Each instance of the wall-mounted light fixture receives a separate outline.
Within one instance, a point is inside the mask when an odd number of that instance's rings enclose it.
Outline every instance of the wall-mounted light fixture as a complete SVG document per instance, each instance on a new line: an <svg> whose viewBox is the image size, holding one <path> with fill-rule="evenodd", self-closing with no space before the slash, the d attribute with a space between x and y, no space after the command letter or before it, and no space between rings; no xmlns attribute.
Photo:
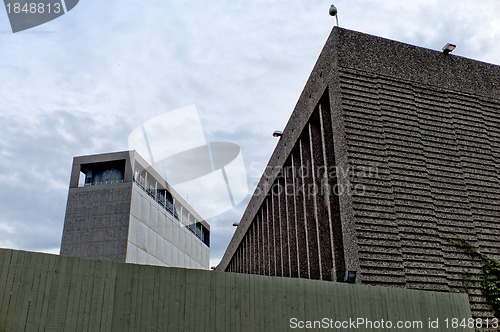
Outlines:
<svg viewBox="0 0 500 332"><path fill-rule="evenodd" d="M274 131L273 136L274 137L280 137L284 134L283 133L282 131L275 130L277 131Z"/></svg>
<svg viewBox="0 0 500 332"><path fill-rule="evenodd" d="M442 50L444 54L448 54L452 52L456 47L456 45L448 43L443 47L443 49Z"/></svg>
<svg viewBox="0 0 500 332"><path fill-rule="evenodd" d="M344 280L345 283L349 283L354 284L356 281L357 270L346 270Z"/></svg>

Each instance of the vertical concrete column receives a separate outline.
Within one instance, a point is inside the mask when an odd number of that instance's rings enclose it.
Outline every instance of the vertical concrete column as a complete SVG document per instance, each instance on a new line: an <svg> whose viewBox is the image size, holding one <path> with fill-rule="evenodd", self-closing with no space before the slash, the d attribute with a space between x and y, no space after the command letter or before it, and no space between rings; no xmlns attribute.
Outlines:
<svg viewBox="0 0 500 332"><path fill-rule="evenodd" d="M304 205L305 200L303 179L301 175L301 154L302 150L300 147L301 143L301 139L299 139L298 144L299 146L298 153L294 153L292 161L293 163L296 200L296 205L295 214L297 223L298 249L299 263L300 271L299 278L309 278L309 266L310 262L309 257L309 247L307 241L306 211Z"/></svg>
<svg viewBox="0 0 500 332"><path fill-rule="evenodd" d="M245 258L246 260L245 253L245 244L243 240L243 246L239 252L240 271L240 273L245 273Z"/></svg>
<svg viewBox="0 0 500 332"><path fill-rule="evenodd" d="M263 275L265 275L265 259L264 238L265 240L264 233L264 229L262 213L262 206L256 216L259 227L259 261L258 274Z"/></svg>
<svg viewBox="0 0 500 332"><path fill-rule="evenodd" d="M245 260L246 270L245 268L247 274L251 273L251 269L252 255L251 236L251 232L247 232L246 241L246 256Z"/></svg>
<svg viewBox="0 0 500 332"><path fill-rule="evenodd" d="M234 257L233 268L233 272L239 272L238 269L238 251L236 251Z"/></svg>
<svg viewBox="0 0 500 332"><path fill-rule="evenodd" d="M249 274L255 274L256 258L256 250L255 231L255 226L254 220L251 224L249 229L250 237L250 241L251 259L250 266L249 270L250 270Z"/></svg>
<svg viewBox="0 0 500 332"><path fill-rule="evenodd" d="M286 277L290 277L290 265L289 234L287 213L286 200L285 184L284 171L278 179L278 186L279 190L278 201L279 210L280 228L281 243L282 265L282 276Z"/></svg>
<svg viewBox="0 0 500 332"><path fill-rule="evenodd" d="M249 274L252 273L251 270L252 263L253 259L253 255L252 236L251 232L248 232L247 235L247 251L248 257L246 258L247 264L246 262L247 268L247 272L245 272Z"/></svg>
<svg viewBox="0 0 500 332"><path fill-rule="evenodd" d="M331 234L330 221L327 214L327 210L328 202L325 198L325 184L328 179L328 171L323 152L324 141L321 132L321 127L319 109L317 109L311 118L309 126L311 155L313 173L312 171L315 190L314 201L318 239L321 266L321 280L332 280L333 262L333 244Z"/></svg>
<svg viewBox="0 0 500 332"><path fill-rule="evenodd" d="M257 220L258 219L254 218L253 223L253 241L254 255L253 268L252 273L254 274L258 274L259 264L259 256L258 237L258 225Z"/></svg>
<svg viewBox="0 0 500 332"><path fill-rule="evenodd" d="M250 255L249 270L248 274L254 274L255 258L255 252L256 250L254 240L255 233L254 235L255 226L253 222L252 222L249 227L248 231L247 231L249 235L249 251Z"/></svg>
<svg viewBox="0 0 500 332"><path fill-rule="evenodd" d="M279 176L275 181L271 190L272 214L273 218L274 234L274 241L275 263L275 276L283 276L282 261L282 257L281 230L281 223L279 205Z"/></svg>
<svg viewBox="0 0 500 332"><path fill-rule="evenodd" d="M260 239L261 234L260 233L260 226L258 212L257 214L254 218L253 222L255 231L255 258L254 273L256 274L260 274L261 260Z"/></svg>
<svg viewBox="0 0 500 332"><path fill-rule="evenodd" d="M298 242L296 212L296 199L293 160L293 156L291 156L284 173L285 179L285 195L286 216L288 228L290 271L290 277L294 278L298 278L299 274Z"/></svg>
<svg viewBox="0 0 500 332"><path fill-rule="evenodd" d="M70 180L70 188L77 188L79 184L80 173L81 171L81 166L76 160L76 158L73 158L73 162Z"/></svg>
<svg viewBox="0 0 500 332"><path fill-rule="evenodd" d="M253 256L252 236L252 225L250 225L247 231L247 233L246 237L248 238L247 241L247 251L248 257L246 258L247 262L247 271L246 273L250 274L252 270Z"/></svg>
<svg viewBox="0 0 500 332"><path fill-rule="evenodd" d="M317 222L315 214L314 188L314 184L311 155L309 131L309 125L307 125L305 129L305 135L300 141L300 147L301 165L300 174L302 182L303 194L303 202L304 216L308 248L309 266L309 279L321 279L321 273L319 249L318 238Z"/></svg>
<svg viewBox="0 0 500 332"><path fill-rule="evenodd" d="M241 273L241 250L242 246L241 243L238 249L237 248L236 263L236 271L237 273Z"/></svg>
<svg viewBox="0 0 500 332"><path fill-rule="evenodd" d="M248 273L248 263L250 256L249 257L248 244L248 235L245 235L244 239L243 240L243 246L244 244L242 255L243 255L242 260L243 269L243 273Z"/></svg>
<svg viewBox="0 0 500 332"><path fill-rule="evenodd" d="M244 273L244 248L242 248L238 251L239 253L238 257L239 265L239 273Z"/></svg>
<svg viewBox="0 0 500 332"><path fill-rule="evenodd" d="M269 259L269 276L276 276L276 264L275 245L274 226L272 206L272 195L268 195L265 200L266 204L267 217L268 229L268 241L269 247L268 245Z"/></svg>
<svg viewBox="0 0 500 332"><path fill-rule="evenodd" d="M244 265L245 259L245 247L243 244L242 250L239 250L239 255L240 269L240 273L245 273L245 263Z"/></svg>
<svg viewBox="0 0 500 332"><path fill-rule="evenodd" d="M247 262L249 257L248 254L248 246L247 242L248 236L245 234L244 238L242 240L241 260L242 266L242 273L247 273Z"/></svg>
<svg viewBox="0 0 500 332"><path fill-rule="evenodd" d="M269 227L268 218L267 203L266 205L267 200L264 200L262 207L262 214L263 234L263 238L264 260L264 275L270 275L270 263L269 242Z"/></svg>
<svg viewBox="0 0 500 332"><path fill-rule="evenodd" d="M339 198L336 192L337 183L335 154L334 153L333 130L331 119L331 112L327 96L321 102L319 106L321 134L322 136L324 163L328 172L326 175L324 186L326 206L326 210L329 222L331 242L333 245L333 264L332 279L338 281L342 281L344 276L345 268L345 263L343 241L341 220L340 217L340 207Z"/></svg>
<svg viewBox="0 0 500 332"><path fill-rule="evenodd" d="M241 273L242 272L241 263L241 247L237 250L236 261L236 271L237 273Z"/></svg>

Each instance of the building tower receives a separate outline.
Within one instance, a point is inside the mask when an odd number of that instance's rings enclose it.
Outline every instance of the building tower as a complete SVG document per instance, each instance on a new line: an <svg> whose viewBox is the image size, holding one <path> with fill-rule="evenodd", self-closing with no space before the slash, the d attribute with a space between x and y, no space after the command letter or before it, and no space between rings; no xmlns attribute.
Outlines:
<svg viewBox="0 0 500 332"><path fill-rule="evenodd" d="M207 222L183 199L167 183L143 158L133 150L113 153L76 157L73 162L61 248L61 255L120 262L204 269L209 269L210 228Z"/></svg>

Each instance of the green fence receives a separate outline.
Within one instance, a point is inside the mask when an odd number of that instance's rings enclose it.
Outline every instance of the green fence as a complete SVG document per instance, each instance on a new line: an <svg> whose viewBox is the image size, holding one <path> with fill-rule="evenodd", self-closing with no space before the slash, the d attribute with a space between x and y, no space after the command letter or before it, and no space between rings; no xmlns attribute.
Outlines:
<svg viewBox="0 0 500 332"><path fill-rule="evenodd" d="M470 331L474 329L452 328L453 318L461 320L471 318L467 295L346 284L300 279L282 278L175 268L167 268L105 262L37 253L0 249L0 332L33 331L176 331L286 331L299 329L303 326L317 326L306 330L326 330L349 331L426 331L445 331L448 318L449 331ZM422 326L415 325L410 329L398 328L395 324L416 324L422 321ZM438 319L439 329L429 328L429 318L434 325ZM393 324L392 329L387 328L389 323Z"/></svg>

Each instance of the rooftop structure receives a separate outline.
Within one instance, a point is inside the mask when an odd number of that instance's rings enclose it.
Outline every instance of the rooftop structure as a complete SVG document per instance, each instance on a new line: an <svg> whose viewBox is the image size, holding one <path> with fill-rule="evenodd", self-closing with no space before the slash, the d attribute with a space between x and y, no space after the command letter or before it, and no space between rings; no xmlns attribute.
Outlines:
<svg viewBox="0 0 500 332"><path fill-rule="evenodd" d="M175 192L161 176L133 150L113 153L75 157L73 163L61 248L61 255L130 263L209 269L210 228L207 222L181 197Z"/></svg>

